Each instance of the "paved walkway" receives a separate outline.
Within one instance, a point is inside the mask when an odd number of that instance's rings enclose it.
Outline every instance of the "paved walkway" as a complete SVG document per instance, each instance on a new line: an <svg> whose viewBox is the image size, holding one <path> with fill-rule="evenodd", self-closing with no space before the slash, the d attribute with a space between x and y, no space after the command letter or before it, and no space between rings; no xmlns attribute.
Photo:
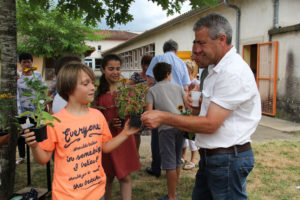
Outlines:
<svg viewBox="0 0 300 200"><path fill-rule="evenodd" d="M300 130L300 123L293 122L276 118L267 116L262 116L262 118L259 124L260 125L266 127L275 129L279 131L291 133L292 132L299 132Z"/></svg>

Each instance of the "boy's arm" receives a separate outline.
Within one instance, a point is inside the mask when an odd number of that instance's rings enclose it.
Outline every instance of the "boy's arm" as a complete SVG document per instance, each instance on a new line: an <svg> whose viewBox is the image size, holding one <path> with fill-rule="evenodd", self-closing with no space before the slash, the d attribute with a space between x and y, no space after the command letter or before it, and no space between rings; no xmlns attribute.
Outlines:
<svg viewBox="0 0 300 200"><path fill-rule="evenodd" d="M153 104L151 103L147 103L145 110L146 111L154 110L153 109Z"/></svg>
<svg viewBox="0 0 300 200"><path fill-rule="evenodd" d="M127 120L125 124L125 126L121 133L117 135L118 136L112 138L112 139L108 141L103 143L102 149L104 153L108 153L112 151L121 145L129 136L134 134L141 130L141 126L140 128L134 127L130 127L129 124L129 120Z"/></svg>
<svg viewBox="0 0 300 200"><path fill-rule="evenodd" d="M48 163L51 158L52 154L52 152L50 151L46 151L40 148L38 144L35 139L34 132L29 132L29 130L26 130L25 133L25 141L31 148L35 161L42 165Z"/></svg>

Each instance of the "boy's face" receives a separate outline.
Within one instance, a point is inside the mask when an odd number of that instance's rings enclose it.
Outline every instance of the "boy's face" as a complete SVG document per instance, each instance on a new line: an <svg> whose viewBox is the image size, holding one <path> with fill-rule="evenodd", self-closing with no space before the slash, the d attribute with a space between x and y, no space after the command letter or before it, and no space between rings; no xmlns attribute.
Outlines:
<svg viewBox="0 0 300 200"><path fill-rule="evenodd" d="M32 68L32 64L33 64L31 60L32 59L22 59L20 62L20 64L22 68L22 70L26 69L27 68Z"/></svg>
<svg viewBox="0 0 300 200"><path fill-rule="evenodd" d="M120 79L121 69L121 63L117 60L111 60L107 62L107 64L104 69L102 67L102 73L104 73L106 79L109 84L112 84L116 82Z"/></svg>
<svg viewBox="0 0 300 200"><path fill-rule="evenodd" d="M94 99L95 88L94 83L88 75L88 74L83 71L82 70L78 76L77 83L77 84L73 93L69 96L69 100L71 99L81 104L85 105L93 101Z"/></svg>

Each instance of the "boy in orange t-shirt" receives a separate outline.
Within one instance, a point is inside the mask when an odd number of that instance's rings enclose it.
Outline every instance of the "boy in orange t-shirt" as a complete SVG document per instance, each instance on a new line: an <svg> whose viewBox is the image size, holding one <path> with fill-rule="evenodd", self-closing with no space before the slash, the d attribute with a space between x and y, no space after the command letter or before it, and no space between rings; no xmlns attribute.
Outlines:
<svg viewBox="0 0 300 200"><path fill-rule="evenodd" d="M54 115L62 122L54 122L54 127L47 126L47 132L48 138L41 143L37 143L33 132L26 131L25 138L26 143L31 147L34 158L38 163L43 164L47 163L51 158L53 151L55 150L54 172L52 200L62 199L66 200L70 199L82 199L100 200L104 195L105 191L106 177L102 165L102 152L107 153L115 149L131 135L141 130L137 128L130 128L127 121L122 132L116 137L112 138L111 134L106 121L102 113L95 109L90 108L86 105L93 101L95 89L94 83L95 77L93 72L90 68L79 62L71 62L63 67L60 71L57 77L57 88L58 92L68 103L66 107Z"/></svg>

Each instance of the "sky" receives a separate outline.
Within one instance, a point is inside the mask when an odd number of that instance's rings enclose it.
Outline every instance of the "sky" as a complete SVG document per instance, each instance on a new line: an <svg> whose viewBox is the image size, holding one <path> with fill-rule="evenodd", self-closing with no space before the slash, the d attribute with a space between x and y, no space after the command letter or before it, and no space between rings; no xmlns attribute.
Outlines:
<svg viewBox="0 0 300 200"><path fill-rule="evenodd" d="M136 0L131 6L129 12L129 13L133 15L134 20L130 22L125 25L118 25L117 23L113 29L116 30L123 30L137 32L142 32L150 29L160 25L180 15L180 14L177 13L171 16L167 16L167 12L162 10L162 8L156 4L151 1L145 0ZM190 10L192 8L188 5L188 1L182 5L181 10L181 14L186 12ZM100 30L101 29L111 29L107 26L104 21L99 25Z"/></svg>

